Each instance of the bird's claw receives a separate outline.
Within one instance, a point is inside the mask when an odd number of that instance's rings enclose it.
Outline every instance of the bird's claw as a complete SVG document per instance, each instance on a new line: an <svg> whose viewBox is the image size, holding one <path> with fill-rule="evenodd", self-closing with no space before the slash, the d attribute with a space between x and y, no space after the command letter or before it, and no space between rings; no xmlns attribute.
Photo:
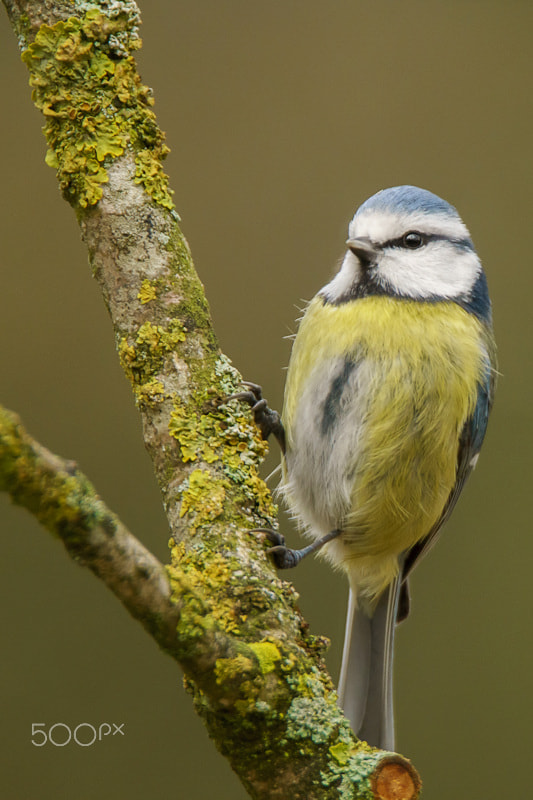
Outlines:
<svg viewBox="0 0 533 800"><path fill-rule="evenodd" d="M291 549L284 545L278 545L271 548L267 551L268 555L272 556L275 565L277 569L288 569L296 567L301 560L301 556L299 555L299 551Z"/></svg>
<svg viewBox="0 0 533 800"><path fill-rule="evenodd" d="M254 528L250 533L260 533L264 534L266 539L274 546L284 546L285 540L282 534L270 528Z"/></svg>
<svg viewBox="0 0 533 800"><path fill-rule="evenodd" d="M262 403L262 408L267 406L266 402L262 397L262 386L247 381L243 381L243 385L249 387L248 391L241 392L233 394L225 398L225 402L236 400L242 401L248 403L252 409L259 404Z"/></svg>
<svg viewBox="0 0 533 800"><path fill-rule="evenodd" d="M248 387L248 391L237 393L226 398L225 402L232 400L239 400L247 403L250 405L256 425L260 428L262 439L267 440L270 434L274 434L279 443L283 453L285 452L285 434L279 413L269 408L266 400L262 396L262 386L248 381L243 381L243 385Z"/></svg>
<svg viewBox="0 0 533 800"><path fill-rule="evenodd" d="M301 559L300 551L294 550L286 546L284 536L277 531L265 528L260 528L253 531L264 533L273 546L267 550L267 554L271 556L277 569L289 569L295 567Z"/></svg>

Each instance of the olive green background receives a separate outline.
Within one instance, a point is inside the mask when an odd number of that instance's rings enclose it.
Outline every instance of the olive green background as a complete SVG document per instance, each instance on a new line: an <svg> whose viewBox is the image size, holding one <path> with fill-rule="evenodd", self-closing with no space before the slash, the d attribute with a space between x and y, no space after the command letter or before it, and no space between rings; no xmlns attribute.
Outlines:
<svg viewBox="0 0 533 800"><path fill-rule="evenodd" d="M413 577L413 615L398 631L395 676L398 746L421 770L427 799L527 797L530 785L533 650L531 628L531 461L532 123L531 4L527 2L363 1L149 0L142 7L144 48L139 56L144 81L154 88L158 116L172 150L167 165L184 228L205 284L222 347L248 379L260 381L272 406L280 408L296 310L328 280L343 249L347 224L359 204L379 188L410 182L435 191L457 206L471 231L489 276L503 377L480 463L439 544ZM0 497L2 646L0 771L4 797L16 800L173 797L191 800L240 800L247 795L209 741L183 689L179 671L91 574L77 567L27 513ZM168 534L130 391L117 362L110 323L90 271L73 214L59 195L53 171L44 165L45 145L13 34L3 11L0 17L1 177L0 210L1 305L0 402L20 413L31 433L53 450L78 462L113 510L163 560ZM313 632L331 637L330 666L337 674L347 587L320 560L304 563L293 577ZM90 746L32 747L31 724L125 723L124 734Z"/></svg>

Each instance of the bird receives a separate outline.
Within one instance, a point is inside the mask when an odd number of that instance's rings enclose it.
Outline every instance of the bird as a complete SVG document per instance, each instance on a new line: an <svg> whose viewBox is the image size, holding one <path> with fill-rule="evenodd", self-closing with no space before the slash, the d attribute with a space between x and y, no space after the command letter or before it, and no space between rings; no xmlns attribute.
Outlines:
<svg viewBox="0 0 533 800"><path fill-rule="evenodd" d="M250 383L236 397L249 403L264 438L274 433L282 450L281 492L292 515L311 543L302 549L289 549L279 532L267 531L273 544L270 550L278 568L294 567L306 555L317 551L349 579L349 600L338 692L340 705L358 737L381 749L395 751L392 681L394 634L397 623L409 613L408 578L414 567L434 544L478 458L492 404L497 370L491 306L486 277L469 232L454 206L424 188L404 184L376 192L358 208L348 227L347 248L337 273L310 301L300 321L290 357L281 416L269 408L259 385Z"/></svg>

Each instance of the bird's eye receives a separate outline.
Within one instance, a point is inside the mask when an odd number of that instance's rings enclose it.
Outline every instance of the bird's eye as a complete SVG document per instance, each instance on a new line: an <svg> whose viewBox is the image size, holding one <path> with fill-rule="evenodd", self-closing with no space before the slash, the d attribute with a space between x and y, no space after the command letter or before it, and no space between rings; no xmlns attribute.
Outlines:
<svg viewBox="0 0 533 800"><path fill-rule="evenodd" d="M402 245L407 248L412 249L416 249L422 246L424 242L423 235L415 231L410 231L403 236L402 241Z"/></svg>

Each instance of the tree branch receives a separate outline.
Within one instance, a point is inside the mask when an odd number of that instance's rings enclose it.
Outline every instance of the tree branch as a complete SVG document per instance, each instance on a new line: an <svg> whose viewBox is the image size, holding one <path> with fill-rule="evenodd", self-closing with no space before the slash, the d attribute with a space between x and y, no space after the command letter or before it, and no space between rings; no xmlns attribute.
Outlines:
<svg viewBox="0 0 533 800"><path fill-rule="evenodd" d="M72 461L67 461L52 453L33 439L24 429L18 416L0 406L0 491L6 491L15 503L28 509L46 529L60 538L71 557L81 565L86 566L110 588L134 618L138 619L163 649L170 652L176 652L176 628L179 614L177 606L171 601L170 583L165 568L127 529L100 499L92 485Z"/></svg>
<svg viewBox="0 0 533 800"><path fill-rule="evenodd" d="M240 389L241 377L218 347L204 293L180 228L162 162L167 150L153 113L150 91L140 82L132 52L140 46L138 35L139 12L133 0L89 2L4 0L30 73L34 101L44 114L48 164L56 169L60 187L75 212L112 320L121 364L131 384L142 419L145 443L152 459L172 534L171 562L167 580L160 564L122 527L78 471L31 441L10 414L3 416L6 433L1 463L10 463L1 485L62 537L72 555L85 561L113 590L156 639L184 667L196 705L219 749L228 759L253 798L416 798L420 785L416 771L404 757L375 750L356 740L337 706L336 694L322 659L325 640L311 636L296 607L296 595L291 585L280 581L265 556L262 539L252 529L275 525L276 508L257 471L266 448L242 403L225 404L224 398Z"/></svg>

